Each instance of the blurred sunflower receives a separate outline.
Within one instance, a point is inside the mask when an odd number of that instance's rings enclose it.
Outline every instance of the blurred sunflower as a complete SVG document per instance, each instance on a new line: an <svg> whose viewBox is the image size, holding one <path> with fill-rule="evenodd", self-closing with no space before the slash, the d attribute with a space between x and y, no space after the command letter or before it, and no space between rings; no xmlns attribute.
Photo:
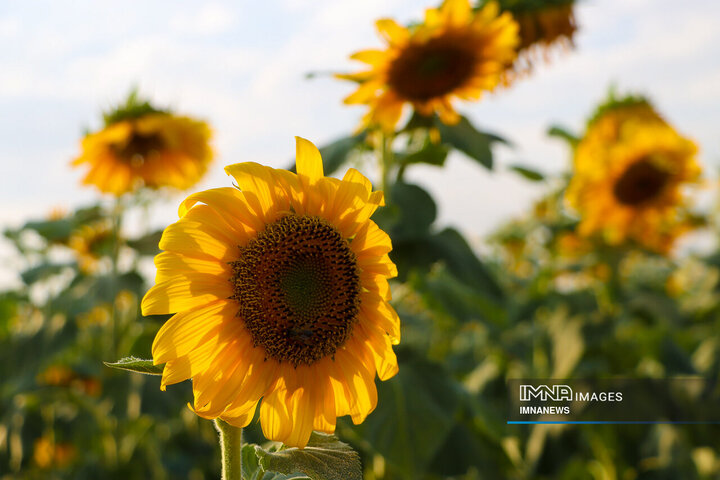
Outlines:
<svg viewBox="0 0 720 480"><path fill-rule="evenodd" d="M324 177L320 153L311 142L297 138L297 174L246 162L225 167L240 188L219 188L192 194L179 207L180 220L165 229L159 247L165 251L156 256L157 280L142 301L143 315L177 313L160 329L153 344L154 364L165 363L161 387L193 378L194 411L203 418L219 418L240 428L250 423L261 397L260 420L266 437L292 446L305 447L312 430L333 433L337 416L351 415L354 423L360 423L376 407L377 395L374 381L376 372L382 381L393 376L399 368L391 346L400 340L399 318L391 306L388 279L398 272L388 256L391 240L369 217L384 202L382 192L372 192L370 182L353 168L340 180Z"/></svg>
<svg viewBox="0 0 720 480"><path fill-rule="evenodd" d="M601 233L607 243L618 244L630 239L652 250L667 252L675 239L689 228L688 216L683 208L686 203L682 188L698 180L701 172L695 158L698 147L690 140L683 137L662 119L644 98L629 97L621 100L612 100L600 108L589 124L586 133L575 150L574 171L567 193L567 200L581 215L579 231L582 235Z"/></svg>
<svg viewBox="0 0 720 480"><path fill-rule="evenodd" d="M72 249L81 270L86 273L91 273L96 271L103 257L111 255L114 242L114 235L111 224L108 220L101 220L84 225L72 232L68 240L68 246Z"/></svg>
<svg viewBox="0 0 720 480"><path fill-rule="evenodd" d="M100 131L86 135L82 141L82 154L71 162L74 166L90 164L82 183L95 185L100 191L118 196L144 186L151 189L166 187L186 189L196 183L205 172L212 158L212 150L209 144L211 133L209 126L204 122L157 109L148 102L139 100L136 93L132 93L124 105L104 115L105 127Z"/></svg>
<svg viewBox="0 0 720 480"><path fill-rule="evenodd" d="M35 440L33 451L33 459L37 466L43 469L63 469L70 465L77 455L77 450L72 444L66 443L56 443L51 435L45 435Z"/></svg>
<svg viewBox="0 0 720 480"><path fill-rule="evenodd" d="M515 49L518 43L518 27L509 13L500 14L497 3L490 3L473 13L468 0L446 0L441 7L426 10L425 22L407 29L389 18L376 21L376 28L388 44L387 50L365 50L355 53L351 58L370 65L370 70L352 74L341 74L336 77L359 82L359 88L344 100L348 104L366 104L371 108L364 118L363 125L369 127L377 125L387 131L392 131L401 117L403 106L408 102L420 115L429 116L436 112L445 124L456 124L459 117L450 102L455 96L464 100L478 100L483 92L492 90L499 84L503 71L515 60Z"/></svg>
<svg viewBox="0 0 720 480"><path fill-rule="evenodd" d="M553 48L558 47L567 49L573 46L573 37L577 29L574 13L574 5L577 0L547 0L543 1L531 0L499 0L501 10L511 13L519 25L520 43L518 47L518 58L511 67L511 71L517 73L527 73L535 60L539 57L548 58ZM510 73L510 78L514 77Z"/></svg>

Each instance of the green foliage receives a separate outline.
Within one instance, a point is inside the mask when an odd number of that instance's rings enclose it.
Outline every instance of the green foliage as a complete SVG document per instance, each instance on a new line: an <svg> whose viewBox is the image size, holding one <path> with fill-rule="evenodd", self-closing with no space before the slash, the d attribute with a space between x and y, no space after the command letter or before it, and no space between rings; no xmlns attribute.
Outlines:
<svg viewBox="0 0 720 480"><path fill-rule="evenodd" d="M575 146L579 143L580 139L579 137L563 127L555 125L548 129L547 135L558 138L564 140L571 148L575 148Z"/></svg>
<svg viewBox="0 0 720 480"><path fill-rule="evenodd" d="M313 432L307 445L304 449L293 448L267 449L254 445L254 452L257 457L257 464L260 472L277 472L283 476L271 476L267 474L260 477L255 473L251 474L246 473L246 477L278 480L283 479L297 479L308 478L312 480L362 480L362 473L359 456L350 446L338 440L337 436ZM253 465L252 459L247 460ZM250 456L245 453L244 458Z"/></svg>
<svg viewBox="0 0 720 480"><path fill-rule="evenodd" d="M546 178L543 174L533 169L526 166L518 165L511 165L510 168L513 171L519 174L526 179L535 182L543 181Z"/></svg>
<svg viewBox="0 0 720 480"><path fill-rule="evenodd" d="M167 109L161 109L152 105L148 99L141 97L137 88L133 88L129 93L124 103L110 110L103 112L103 116L104 126L107 127L115 123L126 120L135 119L150 114L168 114L171 112Z"/></svg>
<svg viewBox="0 0 720 480"><path fill-rule="evenodd" d="M506 142L498 136L482 132L476 129L466 117L461 117L460 121L454 125L447 125L437 120L436 127L439 131L443 142L462 152L488 169L492 169L493 165L493 160L491 148L492 144L496 142Z"/></svg>

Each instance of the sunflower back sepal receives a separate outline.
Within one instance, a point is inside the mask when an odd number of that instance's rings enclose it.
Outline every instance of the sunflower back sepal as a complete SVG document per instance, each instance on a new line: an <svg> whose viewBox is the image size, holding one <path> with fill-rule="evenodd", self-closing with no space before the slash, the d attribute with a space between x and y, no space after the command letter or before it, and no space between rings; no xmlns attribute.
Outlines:
<svg viewBox="0 0 720 480"><path fill-rule="evenodd" d="M303 449L282 447L278 449L271 447L267 449L257 445L245 445L242 450L243 464L243 478L249 479L298 480L304 479L317 480L362 480L362 470L359 455L347 444L341 441L334 435L312 432L308 443Z"/></svg>
<svg viewBox="0 0 720 480"><path fill-rule="evenodd" d="M170 110L166 109L162 109L155 106L147 99L141 96L137 88L133 88L128 95L124 103L116 106L102 113L104 125L106 127L125 120L139 118L145 115L152 114L171 114Z"/></svg>
<svg viewBox="0 0 720 480"><path fill-rule="evenodd" d="M120 359L116 362L102 362L109 367L149 375L162 375L164 367L164 364L158 365L154 365L152 359L142 359L131 356Z"/></svg>
<svg viewBox="0 0 720 480"><path fill-rule="evenodd" d="M562 140L566 141L569 146L574 149L580 141L580 137L577 135L572 133L567 129L558 125L554 125L548 129L547 134L548 136L558 138Z"/></svg>

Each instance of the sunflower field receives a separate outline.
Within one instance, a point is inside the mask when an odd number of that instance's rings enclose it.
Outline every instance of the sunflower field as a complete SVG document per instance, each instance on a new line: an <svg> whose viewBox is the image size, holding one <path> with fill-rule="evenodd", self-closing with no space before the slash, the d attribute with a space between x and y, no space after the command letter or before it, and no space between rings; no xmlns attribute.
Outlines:
<svg viewBox="0 0 720 480"><path fill-rule="evenodd" d="M312 7L300 1L270 2L264 7L208 3L194 16L183 2L138 3L113 10L88 2L83 13L48 1L38 20L51 27L45 38L29 27L20 5L0 7L0 56L8 74L0 74L0 106L20 109L18 124L31 115L34 137L16 150L0 147L8 200L2 222L0 294L0 479L444 480L720 479L720 200L717 171L720 126L701 118L720 105L720 51L705 46L720 44L720 10L707 1L688 2L683 16L658 15L661 25L633 31L629 12L658 11L675 2L561 0L428 0ZM558 385L629 385L616 403L587 416L518 416L524 382ZM587 22L612 31L593 44L578 69L611 70L615 57L631 75L635 61L653 60L648 84L607 75L592 98L580 98L585 75L554 85L552 72L583 53ZM173 58L170 41L157 32L132 40L160 4L171 30L181 35L181 54ZM387 8L388 14L352 33L354 49L335 57L363 13ZM231 45L240 26L265 47L241 52ZM702 56L697 82L685 85L680 71ZM24 141L22 128L7 123L7 146ZM77 43L70 25L89 29L93 42ZM295 30L306 8L318 14L307 30ZM20 150L42 152L42 163L33 167ZM288 74L284 66L296 63L308 78ZM72 151L36 148L43 143L72 146ZM338 34L337 39L311 36L313 28ZM23 55L45 59L47 67L33 67ZM520 88L525 103L503 103ZM333 110L346 112L325 123L317 118ZM236 143L258 145L235 157ZM54 82L68 86L51 102ZM568 397L567 414L576 409L578 397ZM263 68L263 81L245 78ZM208 37L221 38L213 55ZM22 174L41 185L22 185ZM527 145L551 145L536 153ZM59 63L80 56L70 68Z"/></svg>

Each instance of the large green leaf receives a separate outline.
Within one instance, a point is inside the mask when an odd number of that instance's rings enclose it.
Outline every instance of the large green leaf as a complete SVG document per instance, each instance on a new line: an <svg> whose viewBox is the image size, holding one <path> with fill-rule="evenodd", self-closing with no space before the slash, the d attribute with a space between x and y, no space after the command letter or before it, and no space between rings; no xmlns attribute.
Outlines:
<svg viewBox="0 0 720 480"><path fill-rule="evenodd" d="M399 373L392 379L378 383L378 404L376 409L361 425L354 427L355 432L361 436L374 450L383 455L395 474L392 478L413 479L419 478L444 442L454 425L456 415L460 406L460 387L442 365L411 356L405 360L405 351L399 352L401 358Z"/></svg>
<svg viewBox="0 0 720 480"><path fill-rule="evenodd" d="M481 261L477 257L467 242L459 232L452 228L447 228L431 238L430 243L436 249L439 259L443 261L451 272L458 278L474 286L490 296L499 299L504 297L503 291L499 286L494 277Z"/></svg>
<svg viewBox="0 0 720 480"><path fill-rule="evenodd" d="M441 135L442 141L456 149L461 151L488 169L492 169L493 165L493 158L491 148L491 143L505 140L494 135L482 132L476 129L467 118L461 117L460 121L454 125L447 125L437 120L436 125Z"/></svg>
<svg viewBox="0 0 720 480"><path fill-rule="evenodd" d="M403 154L397 155L396 160L402 167L414 164L427 164L437 166L443 166L446 160L449 150L447 146L443 144L428 142L420 150L407 154Z"/></svg>
<svg viewBox="0 0 720 480"><path fill-rule="evenodd" d="M68 263L42 263L28 269L21 273L21 278L26 285L30 285L36 282L58 274L69 268L76 268L76 262L70 262Z"/></svg>
<svg viewBox="0 0 720 480"><path fill-rule="evenodd" d="M338 170L341 166L347 162L350 152L354 149L364 144L365 138L365 134L363 133L358 135L341 138L329 144L319 148L323 161L324 174L329 175Z"/></svg>
<svg viewBox="0 0 720 480"><path fill-rule="evenodd" d="M241 453L242 457L242 476L243 480L309 480L309 477L303 474L296 473L288 475L275 472L266 472L260 465L258 456L256 453L256 448L261 448L254 444L247 444L242 447Z"/></svg>
<svg viewBox="0 0 720 480"><path fill-rule="evenodd" d="M255 445L255 452L258 458L259 466L265 471L291 475L286 478L303 478L300 474L305 474L312 480L362 480L362 471L359 456L350 446L340 441L336 436L313 432L306 447L302 449L296 448L286 448L275 451L269 451Z"/></svg>
<svg viewBox="0 0 720 480"><path fill-rule="evenodd" d="M395 223L391 228L391 237L394 241L410 238L422 238L427 236L430 228L436 217L436 205L430 194L420 187L416 185L401 182L395 184L392 189L390 196L391 202L398 210L398 217Z"/></svg>

